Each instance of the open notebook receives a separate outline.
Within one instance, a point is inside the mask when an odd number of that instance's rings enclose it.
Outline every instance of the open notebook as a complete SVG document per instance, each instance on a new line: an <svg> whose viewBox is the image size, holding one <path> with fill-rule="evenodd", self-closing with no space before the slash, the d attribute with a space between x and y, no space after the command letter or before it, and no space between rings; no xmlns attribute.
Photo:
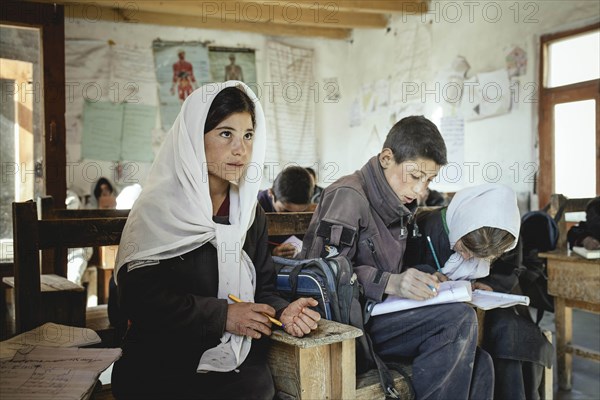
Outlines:
<svg viewBox="0 0 600 400"><path fill-rule="evenodd" d="M373 316L432 305L439 304L459 302L468 302L473 305L484 310L509 307L518 304L529 305L529 297L496 292L492 292L479 290L471 291L471 281L447 281L441 283L436 297L426 300L417 300L402 298L396 296L390 295L382 302L373 306L371 314Z"/></svg>

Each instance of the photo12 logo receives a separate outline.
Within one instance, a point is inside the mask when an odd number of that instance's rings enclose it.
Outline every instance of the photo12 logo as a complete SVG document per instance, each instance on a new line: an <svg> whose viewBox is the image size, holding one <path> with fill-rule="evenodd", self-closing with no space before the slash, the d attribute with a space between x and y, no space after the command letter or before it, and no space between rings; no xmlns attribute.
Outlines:
<svg viewBox="0 0 600 400"><path fill-rule="evenodd" d="M422 23L430 22L439 23L455 23L464 22L473 23L483 21L489 23L497 23L505 20L509 20L515 23L538 23L539 21L536 17L539 11L540 5L536 2L515 2L475 1L430 1L432 2L410 3L404 3L402 7L402 22L408 22L409 18L420 17Z"/></svg>

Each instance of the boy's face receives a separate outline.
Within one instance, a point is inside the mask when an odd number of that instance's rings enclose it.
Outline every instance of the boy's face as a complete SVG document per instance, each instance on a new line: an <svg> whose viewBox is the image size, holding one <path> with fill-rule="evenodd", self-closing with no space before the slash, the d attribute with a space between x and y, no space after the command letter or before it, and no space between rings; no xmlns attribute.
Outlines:
<svg viewBox="0 0 600 400"><path fill-rule="evenodd" d="M415 200L418 196L423 195L431 181L437 176L441 167L432 160L427 158L418 158L414 160L408 160L399 164L395 162L393 154L391 150L386 148L379 154L379 160L384 172L387 182L403 204L408 204Z"/></svg>

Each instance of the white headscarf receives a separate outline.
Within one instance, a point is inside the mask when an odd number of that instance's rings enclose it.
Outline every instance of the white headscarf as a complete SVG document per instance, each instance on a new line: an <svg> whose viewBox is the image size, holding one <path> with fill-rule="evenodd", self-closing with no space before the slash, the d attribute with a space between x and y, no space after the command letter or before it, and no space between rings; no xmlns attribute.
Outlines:
<svg viewBox="0 0 600 400"><path fill-rule="evenodd" d="M517 204L516 195L512 189L504 185L498 184L485 184L458 191L452 199L447 209L446 216L450 246L453 250L457 241L466 234L485 226L503 229L515 236L515 241L506 251L510 250L516 247L519 235L520 225L520 216ZM472 279L483 277L489 275L490 263L483 259L473 257L467 261L457 252L451 256L442 269L443 273L453 280Z"/></svg>
<svg viewBox="0 0 600 400"><path fill-rule="evenodd" d="M185 254L209 242L217 249L219 275L218 299L228 299L228 294L233 294L247 302L253 302L256 283L254 265L242 248L248 230L254 220L266 146L266 122L262 108L255 94L243 82L230 81L219 84L208 84L197 89L186 99L153 164L147 179L147 184L131 210L122 235L117 258L115 276L121 267L129 263L128 270L154 264L142 261L168 259ZM238 184L230 184L230 225L213 223L213 213L208 181L208 171L204 149L204 128L209 108L217 94L225 87L239 86L254 101L256 122L251 161ZM213 371L232 371L244 361L250 349L251 342L249 338L225 332L218 347L208 350L203 354L198 367L198 372Z"/></svg>

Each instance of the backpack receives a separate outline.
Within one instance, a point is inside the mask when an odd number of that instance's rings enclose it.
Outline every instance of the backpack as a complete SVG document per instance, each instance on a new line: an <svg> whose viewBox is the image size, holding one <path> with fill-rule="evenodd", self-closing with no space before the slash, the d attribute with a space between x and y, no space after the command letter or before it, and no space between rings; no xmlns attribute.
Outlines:
<svg viewBox="0 0 600 400"><path fill-rule="evenodd" d="M352 263L346 256L338 255L333 257L308 259L291 259L273 256L277 277L276 287L282 297L291 302L300 297L313 297L320 303L315 307L315 311L319 312L322 318L331 320L359 328L364 333L356 341L357 373L365 372L373 367L377 367L381 384L386 397L399 398L399 394L394 387L393 379L385 363L375 354L370 338L364 328L364 324L368 320L367 307L363 307L361 302L362 294L362 288L353 269ZM400 365L390 365L404 376L408 384L410 379Z"/></svg>
<svg viewBox="0 0 600 400"><path fill-rule="evenodd" d="M523 293L530 298L530 305L538 310L536 322L539 324L544 311L554 312L554 305L553 296L549 295L547 289L547 279L546 260L537 256L541 252L553 251L556 247L559 235L559 231L557 222L561 217L563 208L559 209L554 219L545 211L549 208L549 204L543 210L527 212L521 219L521 227L520 232L523 249L523 258L522 263L524 267L519 276L519 283Z"/></svg>

